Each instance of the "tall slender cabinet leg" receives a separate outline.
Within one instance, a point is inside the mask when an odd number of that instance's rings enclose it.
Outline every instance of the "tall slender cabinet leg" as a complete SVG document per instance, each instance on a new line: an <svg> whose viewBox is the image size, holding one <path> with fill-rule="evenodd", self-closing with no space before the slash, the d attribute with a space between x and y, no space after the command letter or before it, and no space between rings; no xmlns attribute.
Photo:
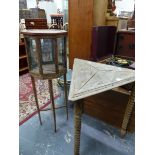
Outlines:
<svg viewBox="0 0 155 155"><path fill-rule="evenodd" d="M54 129L56 133L56 120L55 107L54 100L53 87L52 80L48 80L49 88L50 96L52 107L53 114L54 122Z"/></svg>
<svg viewBox="0 0 155 155"><path fill-rule="evenodd" d="M121 129L121 136L123 137L126 133L127 127L132 113L135 102L135 84L132 89L131 95L129 96L129 100L126 108L123 121Z"/></svg>
<svg viewBox="0 0 155 155"><path fill-rule="evenodd" d="M36 87L35 86L35 82L34 77L31 76L32 85L34 93L34 95L36 103L38 113L39 117L40 125L42 125L41 117L40 112L38 101Z"/></svg>
<svg viewBox="0 0 155 155"><path fill-rule="evenodd" d="M74 110L74 155L79 155L80 149L80 141L81 127L81 123L82 109L83 106L81 105L83 104L81 100L79 100L79 101L75 103Z"/></svg>
<svg viewBox="0 0 155 155"><path fill-rule="evenodd" d="M66 109L67 121L68 119L68 106L67 93L67 85L66 78L66 74L64 74L64 94L65 100L64 98L65 102Z"/></svg>

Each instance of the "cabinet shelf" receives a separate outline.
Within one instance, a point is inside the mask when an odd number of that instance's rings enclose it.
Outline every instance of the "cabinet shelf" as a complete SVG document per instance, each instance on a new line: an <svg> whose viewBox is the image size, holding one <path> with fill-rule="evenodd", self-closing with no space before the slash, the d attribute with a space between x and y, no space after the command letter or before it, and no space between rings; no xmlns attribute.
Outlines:
<svg viewBox="0 0 155 155"><path fill-rule="evenodd" d="M26 70L28 70L28 67L25 67L21 69L20 68L19 72Z"/></svg>
<svg viewBox="0 0 155 155"><path fill-rule="evenodd" d="M26 53L25 46L24 42L19 42L19 75L21 75L27 73L28 71L27 57Z"/></svg>
<svg viewBox="0 0 155 155"><path fill-rule="evenodd" d="M22 59L27 58L27 55L22 55L24 56L20 56L19 59Z"/></svg>
<svg viewBox="0 0 155 155"><path fill-rule="evenodd" d="M20 42L19 44L20 46L24 46L25 45L24 42Z"/></svg>

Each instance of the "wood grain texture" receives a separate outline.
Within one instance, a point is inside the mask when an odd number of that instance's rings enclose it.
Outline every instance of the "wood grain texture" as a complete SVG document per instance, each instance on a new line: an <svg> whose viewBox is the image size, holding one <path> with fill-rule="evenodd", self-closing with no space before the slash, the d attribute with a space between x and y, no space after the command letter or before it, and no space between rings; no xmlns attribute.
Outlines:
<svg viewBox="0 0 155 155"><path fill-rule="evenodd" d="M26 29L48 29L47 23L47 19L42 19L37 18L33 19L25 19L25 23Z"/></svg>
<svg viewBox="0 0 155 155"><path fill-rule="evenodd" d="M128 102L129 96L125 94L120 93L115 91L110 90L100 94L89 97L85 99L84 100L84 112L96 118L104 121L105 122L121 129L122 123L124 116L125 110ZM130 121L128 125L127 131L134 131L135 125L135 118L134 111L133 109L132 115Z"/></svg>
<svg viewBox="0 0 155 155"><path fill-rule="evenodd" d="M115 55L119 55L135 59L135 32L133 31L120 31L117 33L117 37L116 48Z"/></svg>
<svg viewBox="0 0 155 155"><path fill-rule="evenodd" d="M81 128L81 118L83 110L83 100L79 100L75 103L74 108L74 155L79 155L80 153L80 142Z"/></svg>
<svg viewBox="0 0 155 155"><path fill-rule="evenodd" d="M20 75L24 74L28 72L28 67L27 58L25 46L24 42L20 42L19 45L19 75Z"/></svg>
<svg viewBox="0 0 155 155"><path fill-rule="evenodd" d="M69 2L69 61L70 59L69 65L71 69L72 67L74 59L75 58L79 58L88 60L90 58L91 44L91 34L93 23L93 0L72 0L70 1Z"/></svg>

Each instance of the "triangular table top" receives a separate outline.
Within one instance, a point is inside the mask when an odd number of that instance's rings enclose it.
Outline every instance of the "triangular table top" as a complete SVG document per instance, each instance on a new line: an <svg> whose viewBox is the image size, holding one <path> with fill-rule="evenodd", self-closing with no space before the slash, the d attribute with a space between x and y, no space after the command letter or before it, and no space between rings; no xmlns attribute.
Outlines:
<svg viewBox="0 0 155 155"><path fill-rule="evenodd" d="M121 86L135 81L135 71L130 69L103 64L89 61L75 58L74 61L72 77L69 95L69 100L74 101L90 96L109 90L113 88Z"/></svg>

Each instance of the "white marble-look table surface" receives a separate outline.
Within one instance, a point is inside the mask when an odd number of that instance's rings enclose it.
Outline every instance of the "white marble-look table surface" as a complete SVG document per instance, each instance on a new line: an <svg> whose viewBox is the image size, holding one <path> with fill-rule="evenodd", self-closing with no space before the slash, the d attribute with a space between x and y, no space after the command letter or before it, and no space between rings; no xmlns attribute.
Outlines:
<svg viewBox="0 0 155 155"><path fill-rule="evenodd" d="M109 90L135 81L135 71L130 69L103 64L89 61L75 58L74 60L72 77L70 89L69 94L69 100L74 101L90 96Z"/></svg>

